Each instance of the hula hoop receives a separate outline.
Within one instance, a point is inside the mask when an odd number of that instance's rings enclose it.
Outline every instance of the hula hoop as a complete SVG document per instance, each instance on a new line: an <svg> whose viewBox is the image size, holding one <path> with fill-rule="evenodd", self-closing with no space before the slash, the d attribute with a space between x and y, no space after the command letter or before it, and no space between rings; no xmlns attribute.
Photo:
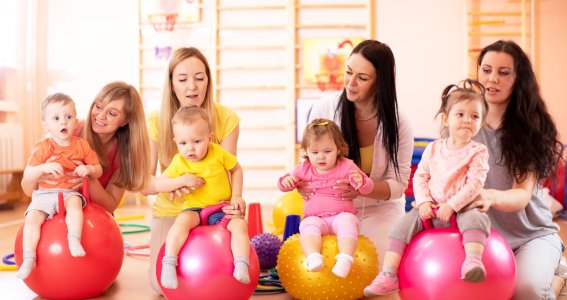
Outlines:
<svg viewBox="0 0 567 300"><path fill-rule="evenodd" d="M17 266L15 265L0 265L0 271L17 271Z"/></svg>
<svg viewBox="0 0 567 300"><path fill-rule="evenodd" d="M125 250L126 254L126 255L130 256L149 257L150 255L149 253L145 252L140 252L136 250L148 249L151 247L148 245L140 245L138 246L131 246Z"/></svg>
<svg viewBox="0 0 567 300"><path fill-rule="evenodd" d="M144 219L145 217L145 215L125 215L123 216L116 216L113 218L117 221L125 221L137 219Z"/></svg>
<svg viewBox="0 0 567 300"><path fill-rule="evenodd" d="M144 232L149 232L150 230L150 226L139 224L117 224L121 227L127 227L142 228L140 229L128 230L120 232L124 235L127 234L141 233Z"/></svg>
<svg viewBox="0 0 567 300"><path fill-rule="evenodd" d="M285 289L282 284L277 273L277 269L269 269L267 275L260 276L259 281L254 293L258 295L265 294L272 294L285 292Z"/></svg>
<svg viewBox="0 0 567 300"><path fill-rule="evenodd" d="M6 265L14 265L17 264L13 261L12 260L14 257L15 256L14 253L9 253L2 258L2 262Z"/></svg>
<svg viewBox="0 0 567 300"><path fill-rule="evenodd" d="M5 255L2 259L3 265L0 265L0 271L16 271L17 269L16 263L10 259L13 259L14 257L14 253L12 253Z"/></svg>

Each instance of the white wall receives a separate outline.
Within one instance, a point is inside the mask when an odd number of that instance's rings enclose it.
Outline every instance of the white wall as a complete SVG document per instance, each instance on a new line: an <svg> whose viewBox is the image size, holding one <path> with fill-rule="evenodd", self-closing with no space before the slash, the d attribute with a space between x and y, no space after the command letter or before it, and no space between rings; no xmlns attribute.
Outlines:
<svg viewBox="0 0 567 300"><path fill-rule="evenodd" d="M138 1L90 0L48 0L47 23L47 77L48 93L61 92L69 94L77 103L78 114L79 118L85 118L89 106L97 92L106 84L115 80L122 80L138 87L139 68L138 31Z"/></svg>
<svg viewBox="0 0 567 300"><path fill-rule="evenodd" d="M465 0L456 1L452 0L407 1L377 0L377 39L389 45L393 51L396 61L397 91L400 110L411 118L415 137L438 137L439 123L432 121L440 104L440 95L445 86L466 78L466 24L464 20L465 6Z"/></svg>
<svg viewBox="0 0 567 300"><path fill-rule="evenodd" d="M466 77L466 29L465 10L466 0L439 0L417 1L376 0L377 39L390 45L396 58L398 97L401 110L411 117L415 136L437 137L439 123L432 120L439 105L439 97L443 88ZM86 0L49 0L48 4L47 29L47 78L48 92L60 91L68 93L77 101L80 115L84 116L88 105L98 90L105 84L113 80L124 80L137 86L139 73L138 26L138 1ZM563 142L567 141L567 118L562 84L567 68L567 63L564 54L567 50L567 17L567 3L559 0L538 1L537 49L538 53L536 71L541 81L542 92L562 134Z"/></svg>

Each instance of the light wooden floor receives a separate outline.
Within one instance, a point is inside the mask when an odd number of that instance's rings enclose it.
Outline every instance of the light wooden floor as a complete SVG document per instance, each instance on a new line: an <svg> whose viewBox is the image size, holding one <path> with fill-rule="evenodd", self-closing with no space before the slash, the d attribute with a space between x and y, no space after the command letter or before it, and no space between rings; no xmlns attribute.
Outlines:
<svg viewBox="0 0 567 300"><path fill-rule="evenodd" d="M122 268L114 284L105 293L93 299L118 299L155 300L164 298L156 295L149 286L147 276L148 258L125 256ZM0 256L13 252L15 237L23 222L23 213L27 205L21 205L12 210L0 210ZM0 271L0 299L42 299L34 293L20 280L15 276L15 272ZM149 224L150 212L146 204L137 205L133 203L127 203L116 211L115 216L145 215L145 218L123 222L128 223ZM132 245L143 245L148 243L149 233L124 235L124 241ZM288 300L293 298L284 293L271 295L255 295L250 299L263 300ZM271 208L264 205L262 209L262 218L264 222L264 232L271 232L267 222L272 219ZM562 228L562 239L567 242L567 220L557 220ZM395 295L391 295L379 299L389 300L400 299ZM567 297L560 297L559 300L567 300Z"/></svg>

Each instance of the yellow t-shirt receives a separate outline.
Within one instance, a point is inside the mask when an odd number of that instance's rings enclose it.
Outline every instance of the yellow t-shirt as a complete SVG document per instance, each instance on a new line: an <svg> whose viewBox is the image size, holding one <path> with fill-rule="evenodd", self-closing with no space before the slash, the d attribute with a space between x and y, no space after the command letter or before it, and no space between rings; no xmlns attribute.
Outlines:
<svg viewBox="0 0 567 300"><path fill-rule="evenodd" d="M374 151L374 144L364 147L358 148L360 149L361 161L361 165L360 169L366 174L370 174L371 172L373 159Z"/></svg>
<svg viewBox="0 0 567 300"><path fill-rule="evenodd" d="M231 197L231 187L227 171L233 169L237 162L236 157L234 156L217 144L209 144L207 155L203 160L196 162L188 161L179 154L174 155L172 162L164 172L167 177L174 178L189 173L199 176L205 180L205 185L197 189L192 190L190 194L184 196L184 201L177 201L183 203L183 209L190 208L202 208L208 206L217 204L222 201L228 201ZM154 210L159 210L160 205L154 205ZM164 193L168 198L170 193Z"/></svg>
<svg viewBox="0 0 567 300"><path fill-rule="evenodd" d="M239 123L240 119L237 114L228 108L218 103L215 103L215 111L216 115L215 122L215 135L216 143L220 143L223 139L229 135L235 130ZM156 198L152 207L152 214L157 217L176 216L183 210L183 201L177 196L173 202L170 199L169 194L161 193ZM148 116L148 131L150 140L157 142L159 126L159 114L156 111Z"/></svg>
<svg viewBox="0 0 567 300"><path fill-rule="evenodd" d="M229 135L235 130L239 123L240 119L236 113L228 108L219 103L214 103L216 117L215 120L215 143L220 143L223 139ZM153 112L149 114L147 122L148 128L148 132L150 140L154 141L158 141L159 121L159 112Z"/></svg>

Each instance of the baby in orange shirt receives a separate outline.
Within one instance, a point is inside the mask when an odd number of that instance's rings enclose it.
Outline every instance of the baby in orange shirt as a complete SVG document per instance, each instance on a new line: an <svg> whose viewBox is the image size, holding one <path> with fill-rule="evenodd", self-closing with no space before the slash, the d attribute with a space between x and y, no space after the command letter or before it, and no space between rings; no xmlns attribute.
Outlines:
<svg viewBox="0 0 567 300"><path fill-rule="evenodd" d="M32 201L26 211L23 232L23 262L16 276L22 279L27 278L36 265L36 250L41 232L41 226L45 220L53 217L59 210L58 203L58 194L63 193L65 208L67 212L66 219L68 230L68 237L69 249L72 256L79 257L87 255L81 244L81 237L83 222L83 216L82 209L86 203L84 197L73 188L74 184L66 182L68 179L89 176L96 179L102 175L102 169L95 151L91 148L86 140L73 136L73 132L77 123L75 105L72 99L66 94L56 93L43 100L41 108L42 120L45 129L49 131L50 136L36 143L24 172L24 180L37 181L48 175L48 179L41 182L38 188L32 192Z"/></svg>

